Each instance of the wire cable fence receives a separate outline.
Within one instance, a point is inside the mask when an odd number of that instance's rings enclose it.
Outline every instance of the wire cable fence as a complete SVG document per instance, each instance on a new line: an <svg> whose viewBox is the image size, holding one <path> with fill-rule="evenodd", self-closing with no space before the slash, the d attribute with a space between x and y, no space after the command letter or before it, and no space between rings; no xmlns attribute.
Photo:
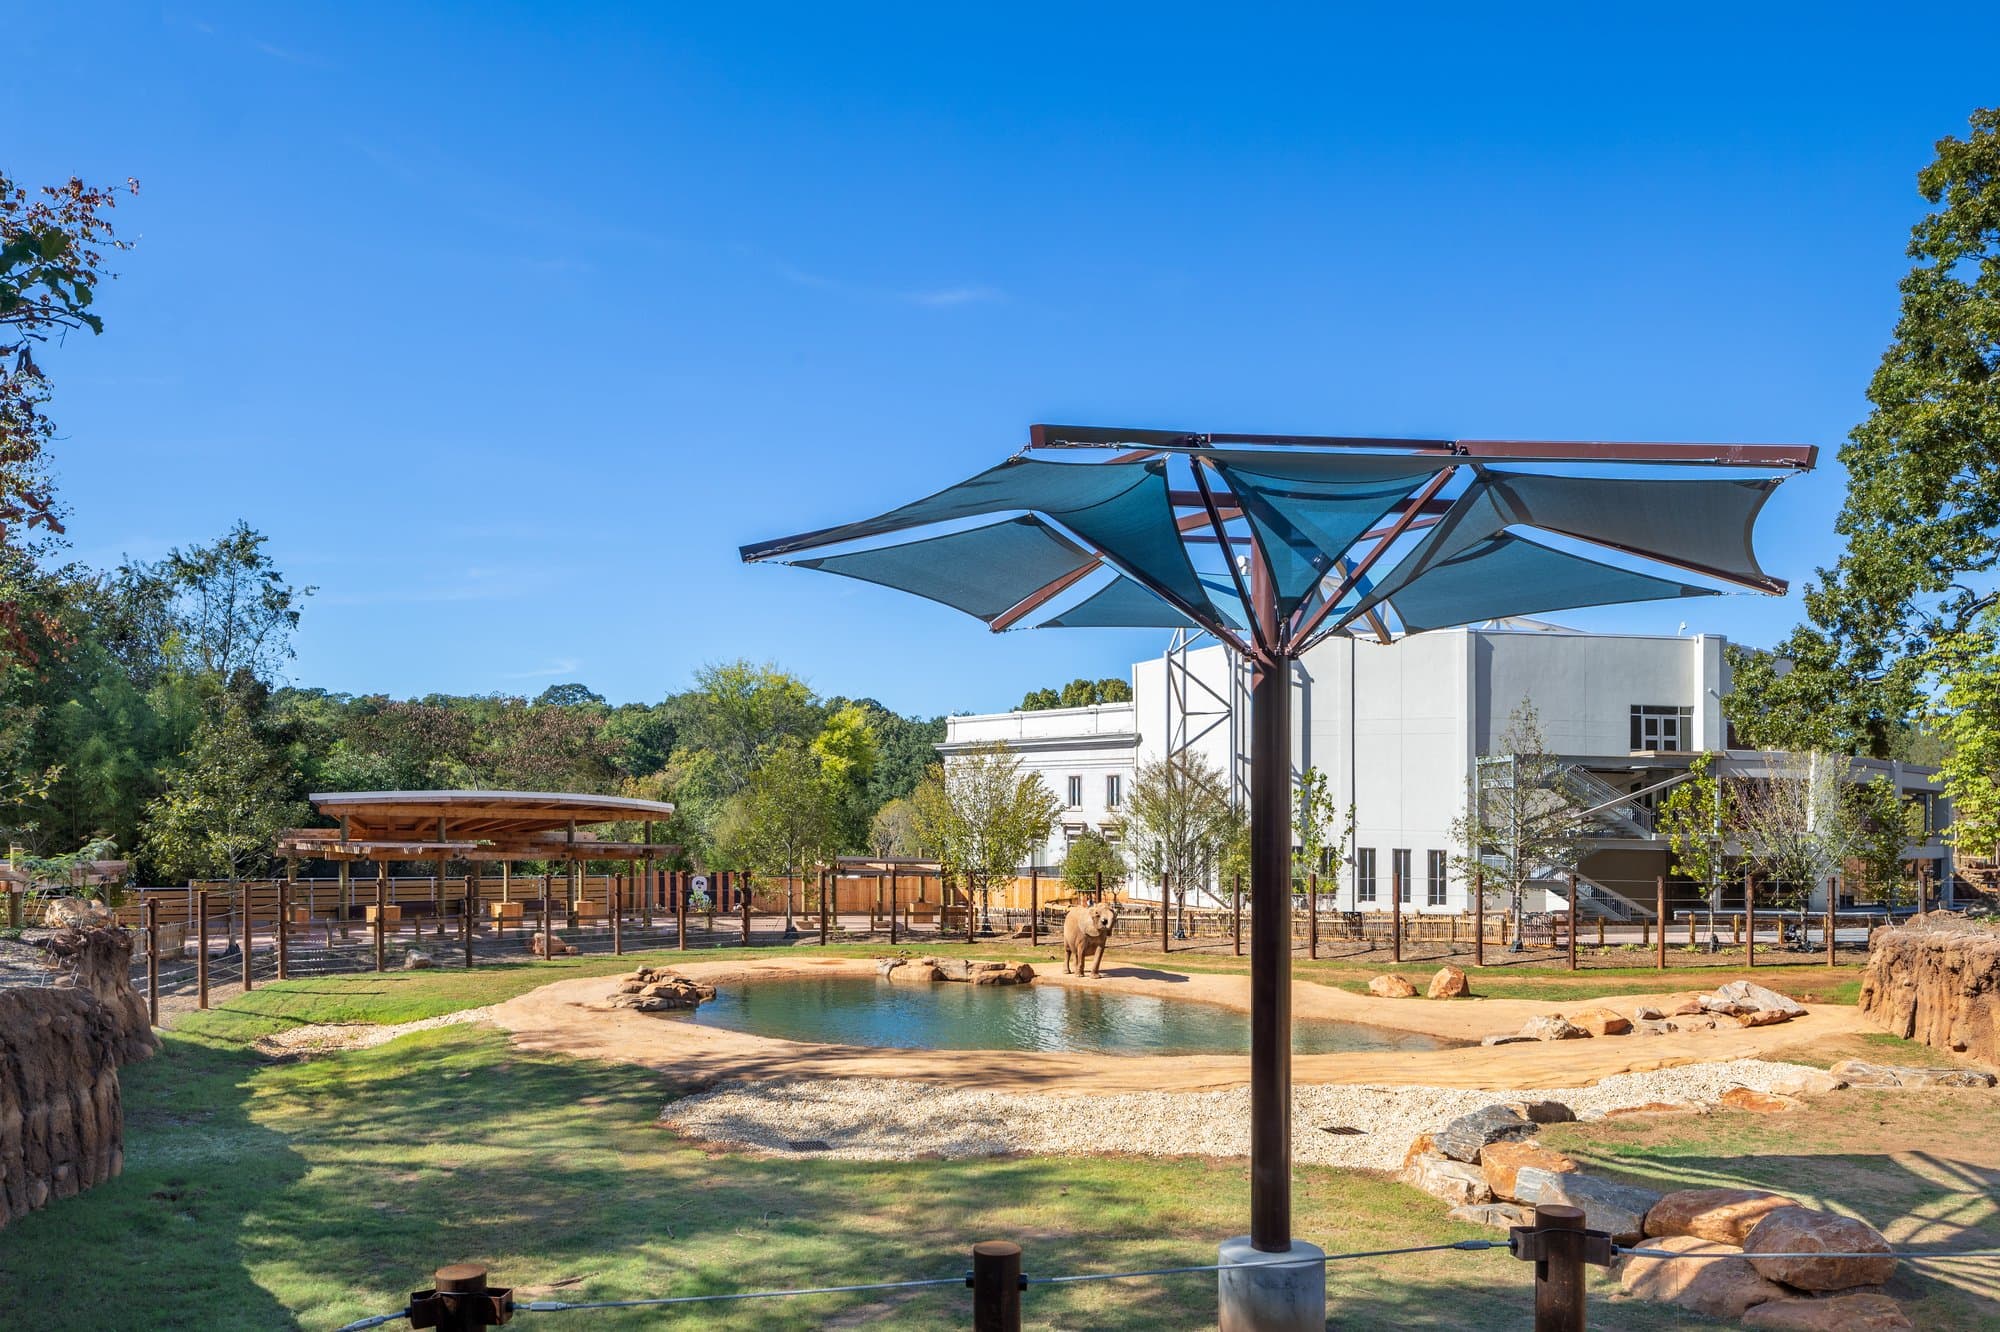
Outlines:
<svg viewBox="0 0 2000 1332"><path fill-rule="evenodd" d="M1603 1232L1582 1230L1582 1213L1572 1208L1538 1208L1532 1225L1515 1227L1505 1239L1477 1239L1296 1257L1275 1255L1266 1261L1189 1264L1120 1271L1036 1274L1022 1270L1020 1247L1004 1241L974 1246L972 1268L959 1275L743 1291L660 1295L604 1300L515 1299L510 1289L486 1286L484 1268L468 1265L440 1270L437 1289L418 1293L406 1308L346 1323L338 1332L360 1332L408 1318L416 1327L473 1328L508 1322L517 1313L545 1314L705 1305L963 1287L973 1289L973 1328L1017 1332L1022 1294L1035 1288L1271 1269L1293 1269L1424 1254L1473 1254L1502 1249L1534 1265L1536 1332L1568 1332L1585 1327L1582 1274L1584 1264L1611 1266L1619 1257L1667 1261L1710 1261L1729 1258L1893 1260L1925 1265L2000 1257L2000 1249L1763 1252L1751 1254L1732 1249L1686 1252L1614 1243Z"/></svg>

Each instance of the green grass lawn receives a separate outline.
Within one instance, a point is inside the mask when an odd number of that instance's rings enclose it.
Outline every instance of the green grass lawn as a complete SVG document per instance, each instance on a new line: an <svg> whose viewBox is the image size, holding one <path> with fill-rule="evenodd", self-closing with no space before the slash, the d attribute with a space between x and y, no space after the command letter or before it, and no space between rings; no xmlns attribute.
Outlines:
<svg viewBox="0 0 2000 1332"><path fill-rule="evenodd" d="M261 988L168 1034L160 1057L125 1070L126 1172L107 1185L16 1221L0 1234L0 1322L25 1328L325 1328L399 1307L439 1264L473 1259L530 1297L601 1299L960 1275L972 1241L998 1237L1022 1242L1031 1274L1109 1271L1213 1261L1215 1241L1242 1229L1248 1206L1244 1162L1122 1157L894 1163L774 1159L708 1149L653 1126L669 1095L662 1077L643 1070L518 1053L492 1028L469 1026L422 1032L383 1046L296 1062L270 1062L245 1047L255 1036L298 1021L398 1022L492 1002L554 979L629 968L635 959L596 958L455 972L317 978ZM1341 1325L1468 1329L1527 1326L1532 1269L1501 1252L1413 1256L1330 1268L1330 1307ZM1301 1168L1296 1204L1301 1235L1341 1252L1492 1235L1446 1222L1433 1200L1376 1175ZM813 1297L788 1304L566 1314L562 1327L965 1326L968 1292L944 1286L924 1292ZM1214 1277L1198 1275L1030 1289L1025 1299L1029 1327L1131 1329L1211 1326ZM1691 1326L1678 1311L1613 1301L1601 1278L1599 1328L1661 1329ZM1746 1128L1785 1138L1781 1121ZM1119 1126L1106 1122L1105 1147L1116 1150Z"/></svg>

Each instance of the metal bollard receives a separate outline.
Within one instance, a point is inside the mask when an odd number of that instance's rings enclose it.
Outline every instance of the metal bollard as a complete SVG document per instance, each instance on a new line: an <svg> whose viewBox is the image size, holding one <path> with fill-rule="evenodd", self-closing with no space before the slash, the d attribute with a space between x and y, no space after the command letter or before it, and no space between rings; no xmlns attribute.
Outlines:
<svg viewBox="0 0 2000 1332"><path fill-rule="evenodd" d="M973 1332L1021 1332L1021 1292L1027 1286L1022 1271L1022 1251L1019 1245L1005 1241L986 1241L973 1245L973 1267L966 1280L973 1293Z"/></svg>
<svg viewBox="0 0 2000 1332"><path fill-rule="evenodd" d="M444 1332L471 1332L475 1329L505 1324L511 1320L514 1309L511 1288L488 1287L487 1268L477 1264L455 1264L437 1269L434 1275L434 1289L412 1293L408 1308L410 1326L420 1329L437 1328Z"/></svg>

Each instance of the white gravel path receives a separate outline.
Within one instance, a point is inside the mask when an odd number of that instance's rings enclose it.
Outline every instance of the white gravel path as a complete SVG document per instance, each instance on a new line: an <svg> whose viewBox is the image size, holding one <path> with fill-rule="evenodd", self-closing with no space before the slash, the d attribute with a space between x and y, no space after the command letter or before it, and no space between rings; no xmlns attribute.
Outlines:
<svg viewBox="0 0 2000 1332"><path fill-rule="evenodd" d="M903 1080L854 1078L727 1084L666 1105L661 1123L693 1137L790 1154L897 1160L1008 1154L1085 1155L1125 1152L1153 1155L1248 1156L1249 1088L1202 1093L1125 1093L1090 1096L968 1091ZM1413 1139L1461 1114L1499 1101L1560 1100L1586 1121L1617 1109L1659 1102L1709 1105L1731 1086L1765 1090L1800 1070L1798 1065L1738 1059L1612 1076L1590 1087L1489 1091L1413 1086L1310 1085L1295 1088L1294 1151L1299 1162L1371 1169L1397 1169ZM826 1149L793 1150L798 1142L825 1143ZM1359 1128L1358 1135L1322 1131L1328 1127Z"/></svg>
<svg viewBox="0 0 2000 1332"><path fill-rule="evenodd" d="M317 1054L345 1050L372 1048L414 1032L489 1020L494 1006L485 1006L399 1024L306 1024L282 1030L257 1039L253 1047L267 1054Z"/></svg>

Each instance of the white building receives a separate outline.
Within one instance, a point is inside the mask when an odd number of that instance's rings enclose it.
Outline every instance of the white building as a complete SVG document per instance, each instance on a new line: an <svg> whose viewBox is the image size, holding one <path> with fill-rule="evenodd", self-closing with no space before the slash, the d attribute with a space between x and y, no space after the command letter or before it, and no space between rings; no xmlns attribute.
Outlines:
<svg viewBox="0 0 2000 1332"><path fill-rule="evenodd" d="M1471 908L1451 828L1464 811L1478 756L1495 753L1518 704L1533 703L1547 747L1567 762L1579 788L1605 807L1593 818L1592 852L1582 865L1582 908L1621 920L1652 917L1656 876L1669 874L1667 846L1652 828L1653 791L1706 751L1731 750L1722 771L1753 769L1761 757L1733 745L1720 704L1730 685L1723 638L1588 634L1514 620L1505 627L1440 630L1381 643L1356 637L1334 638L1308 652L1295 673L1294 771L1317 767L1326 777L1337 808L1355 810L1354 854L1321 882L1333 908L1387 911L1399 870L1405 911L1461 912ZM1187 749L1228 775L1238 800L1248 792L1249 675L1227 648L1177 648L1133 667L1133 703L949 718L942 754L998 740L1017 750L1063 802L1062 819L1038 863L1059 866L1069 843L1086 828L1117 836L1120 806L1140 763ZM1940 786L1930 769L1872 763L1933 811L1933 835L1911 855L1934 862L1931 882L1949 887L1949 860L1935 833ZM1669 911L1699 904L1695 885L1669 881ZM1128 896L1158 896L1156 887L1133 882Z"/></svg>

